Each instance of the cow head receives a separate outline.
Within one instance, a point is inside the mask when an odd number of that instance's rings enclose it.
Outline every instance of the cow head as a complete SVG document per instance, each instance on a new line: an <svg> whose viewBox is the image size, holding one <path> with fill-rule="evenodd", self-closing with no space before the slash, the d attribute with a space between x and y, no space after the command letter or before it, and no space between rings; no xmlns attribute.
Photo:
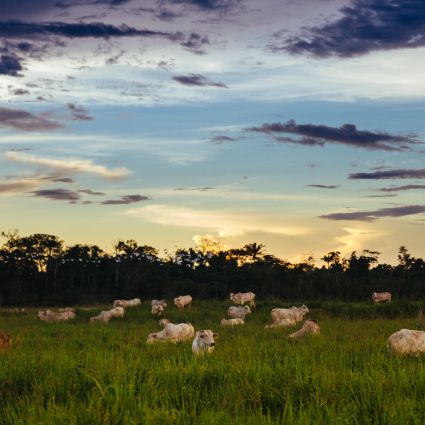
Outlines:
<svg viewBox="0 0 425 425"><path fill-rule="evenodd" d="M210 330L201 330L196 333L196 337L200 338L201 343L200 345L204 347L208 347L212 348L215 346L215 342L214 338L217 338L217 334Z"/></svg>

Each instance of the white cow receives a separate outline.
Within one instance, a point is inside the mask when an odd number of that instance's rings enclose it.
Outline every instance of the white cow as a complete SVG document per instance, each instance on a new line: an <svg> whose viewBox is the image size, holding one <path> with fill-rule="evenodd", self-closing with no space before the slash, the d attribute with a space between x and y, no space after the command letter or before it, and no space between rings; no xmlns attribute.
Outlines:
<svg viewBox="0 0 425 425"><path fill-rule="evenodd" d="M128 300L115 300L113 304L113 306L114 308L119 306L120 307L125 307L123 308L129 307L136 306L141 304L141 299L139 298L134 298L136 299Z"/></svg>
<svg viewBox="0 0 425 425"><path fill-rule="evenodd" d="M290 334L289 336L290 338L301 339L311 334L320 334L320 328L316 321L312 319L310 319L305 321L302 328L295 332Z"/></svg>
<svg viewBox="0 0 425 425"><path fill-rule="evenodd" d="M246 303L248 303L250 307L254 307L255 309L255 295L253 292L249 292L245 293L237 292L239 293L230 293L230 300L236 304L242 305L242 306Z"/></svg>
<svg viewBox="0 0 425 425"><path fill-rule="evenodd" d="M56 312L49 310L45 310L47 311L38 311L37 315L38 319L39 319L46 322L55 322L66 321L72 319L74 319L76 316L75 312L70 310Z"/></svg>
<svg viewBox="0 0 425 425"><path fill-rule="evenodd" d="M405 329L403 329L394 333L389 337L388 342L388 348L392 354L397 355L417 355L425 353L425 331L420 331Z"/></svg>
<svg viewBox="0 0 425 425"><path fill-rule="evenodd" d="M184 295L186 296L181 296L174 298L174 303L177 307L180 310L185 308L185 306L191 307L192 299L193 298L189 295Z"/></svg>
<svg viewBox="0 0 425 425"><path fill-rule="evenodd" d="M169 322L170 324L170 320L165 318L161 319L160 319L158 323L159 323L160 326L165 327Z"/></svg>
<svg viewBox="0 0 425 425"><path fill-rule="evenodd" d="M300 307L296 307L294 306L288 309L284 308L278 308L272 309L271 314L273 324L267 325L266 328L285 327L293 326L302 321L305 314L309 312L308 306L303 305Z"/></svg>
<svg viewBox="0 0 425 425"><path fill-rule="evenodd" d="M250 314L251 312L251 310L249 306L245 306L241 307L232 306L228 308L228 316L233 319L236 318L242 319L244 320L246 315Z"/></svg>
<svg viewBox="0 0 425 425"><path fill-rule="evenodd" d="M212 353L215 346L215 342L214 338L217 338L218 336L210 330L201 330L196 332L196 334L192 344L192 352L196 355L207 353Z"/></svg>
<svg viewBox="0 0 425 425"><path fill-rule="evenodd" d="M233 326L231 327L238 325L244 325L244 319L238 318L224 319L224 317L221 321L220 325L223 326Z"/></svg>
<svg viewBox="0 0 425 425"><path fill-rule="evenodd" d="M167 306L166 301L164 300L152 300L151 303L151 314L153 315L160 316L165 310Z"/></svg>
<svg viewBox="0 0 425 425"><path fill-rule="evenodd" d="M172 341L170 342L176 343L181 341L185 341L191 339L195 335L194 327L189 323L181 323L179 324L167 323L164 328L164 329L158 332L150 333L147 340L147 343L150 344L157 342Z"/></svg>
<svg viewBox="0 0 425 425"><path fill-rule="evenodd" d="M113 318L123 318L124 316L125 311L123 307L119 306L109 310L105 311L101 311L98 315L90 318L90 323L94 322L99 321L107 323Z"/></svg>
<svg viewBox="0 0 425 425"><path fill-rule="evenodd" d="M384 292L380 293L374 292L372 295L372 301L375 303L377 303L385 301L391 302L391 298L392 296L390 292Z"/></svg>

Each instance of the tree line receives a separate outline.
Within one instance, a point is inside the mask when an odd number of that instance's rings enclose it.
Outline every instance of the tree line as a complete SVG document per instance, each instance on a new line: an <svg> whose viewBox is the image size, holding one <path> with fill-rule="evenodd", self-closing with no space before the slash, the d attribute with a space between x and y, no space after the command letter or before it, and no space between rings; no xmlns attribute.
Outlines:
<svg viewBox="0 0 425 425"><path fill-rule="evenodd" d="M343 258L338 250L327 253L321 258L324 266L315 266L312 256L298 263L290 263L266 252L264 244L250 243L238 249L224 249L217 244L206 239L200 241L197 248L178 249L162 258L156 248L146 245L139 245L135 240L119 241L114 244L113 252L109 253L95 245L81 244L66 246L57 236L38 233L21 237L17 231L1 232L5 241L0 248L0 306L47 305L70 305L100 303L108 303L115 299L139 297L143 299L168 298L183 294L190 294L197 298L227 299L229 292L250 291L256 293L258 298L277 298L287 301L312 300L333 300L354 301L369 300L372 292L391 291L395 298L416 299L425 297L425 263L423 259L413 257L403 245L399 248L397 265L379 263L379 252L365 249L361 253L353 252L349 258Z"/></svg>

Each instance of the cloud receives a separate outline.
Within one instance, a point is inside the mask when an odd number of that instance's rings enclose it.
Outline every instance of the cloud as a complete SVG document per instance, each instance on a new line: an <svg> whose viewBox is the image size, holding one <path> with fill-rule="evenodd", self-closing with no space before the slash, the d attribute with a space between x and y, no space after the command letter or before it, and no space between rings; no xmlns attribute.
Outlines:
<svg viewBox="0 0 425 425"><path fill-rule="evenodd" d="M409 205L405 206L388 208L384 208L371 211L363 211L344 213L335 213L324 215L318 216L321 218L331 220L346 220L369 221L374 221L379 218L388 217L399 217L417 214L425 213L425 205Z"/></svg>
<svg viewBox="0 0 425 425"><path fill-rule="evenodd" d="M377 50L387 50L405 48L413 48L425 46L425 6L423 0L392 0L387 2L380 0L353 0L350 5L343 7L340 11L342 16L338 19L321 27L314 27L306 29L302 35L287 37L284 31L274 34L274 40L269 47L274 52L286 51L293 54L307 53L317 57L327 57L331 56L344 57L352 57L362 55Z"/></svg>
<svg viewBox="0 0 425 425"><path fill-rule="evenodd" d="M425 189L425 185L413 184L409 184L411 185L394 186L386 187L378 189L378 191L385 192L393 192L404 191L420 189L422 190Z"/></svg>
<svg viewBox="0 0 425 425"><path fill-rule="evenodd" d="M160 0L160 3L181 4L191 6L207 11L213 11L224 12L234 8L242 3L242 0Z"/></svg>
<svg viewBox="0 0 425 425"><path fill-rule="evenodd" d="M235 141L240 139L241 138L236 138L224 135L219 135L210 139L210 142L214 144L223 144L223 143Z"/></svg>
<svg viewBox="0 0 425 425"><path fill-rule="evenodd" d="M215 188L216 187L205 186L203 187L178 187L173 190L178 191L197 191L204 192L210 190L214 190Z"/></svg>
<svg viewBox="0 0 425 425"><path fill-rule="evenodd" d="M184 47L196 53L200 53L200 47L209 43L208 37L203 36L197 33L193 32L186 34L182 32L173 32L159 31L144 29L139 29L125 25L115 25L98 22L87 23L81 22L76 23L54 22L28 22L12 20L0 22L0 36L9 39L24 39L49 41L49 37L61 37L73 39L78 38L98 38L107 39L121 37L131 37L162 38L174 42L178 42Z"/></svg>
<svg viewBox="0 0 425 425"><path fill-rule="evenodd" d="M85 108L76 105L72 103L67 103L66 105L71 112L72 116L74 120L83 121L88 121L93 120L93 117L89 115L88 114Z"/></svg>
<svg viewBox="0 0 425 425"><path fill-rule="evenodd" d="M81 189L77 191L80 193L90 194L89 195L101 196L105 195L105 193L91 190L92 189Z"/></svg>
<svg viewBox="0 0 425 425"><path fill-rule="evenodd" d="M247 214L239 214L216 210L199 210L187 207L159 204L127 210L121 213L125 215L143 219L149 222L162 225L201 229L215 232L222 237L239 236L249 232L259 232L284 235L300 235L308 233L306 229L294 226L280 225L273 225L267 217L250 216Z"/></svg>
<svg viewBox="0 0 425 425"><path fill-rule="evenodd" d="M111 169L94 163L90 160L76 159L66 159L48 158L25 154L18 152L9 152L5 155L7 159L11 161L48 167L65 172L85 173L98 175L104 178L113 180L127 177L129 173L128 169L123 167Z"/></svg>
<svg viewBox="0 0 425 425"><path fill-rule="evenodd" d="M383 179L425 179L425 169L396 169L394 170L379 171L370 173L361 172L363 173L353 173L349 175L348 179L374 179L378 180Z"/></svg>
<svg viewBox="0 0 425 425"><path fill-rule="evenodd" d="M223 88L227 88L229 87L220 82L215 82L211 80L200 74L189 74L187 75L173 76L172 79L181 84L188 86L211 86Z"/></svg>
<svg viewBox="0 0 425 425"><path fill-rule="evenodd" d="M20 58L14 55L4 55L0 56L0 75L3 75L16 76L14 77L21 76L18 72L23 70L23 69Z"/></svg>
<svg viewBox="0 0 425 425"><path fill-rule="evenodd" d="M74 183L74 179L66 177L62 177L58 178L54 178L51 180L55 182L70 183Z"/></svg>
<svg viewBox="0 0 425 425"><path fill-rule="evenodd" d="M304 186L308 187L318 188L329 189L335 189L340 187L340 185L332 185L314 184L311 184L307 185Z"/></svg>
<svg viewBox="0 0 425 425"><path fill-rule="evenodd" d="M121 197L121 199L115 200L106 200L100 203L103 205L116 205L129 204L144 201L149 200L152 198L146 196L138 195L126 195Z"/></svg>
<svg viewBox="0 0 425 425"><path fill-rule="evenodd" d="M58 200L62 201L75 202L81 200L81 195L77 191L65 189L46 189L44 190L38 190L31 192L32 196L37 197L41 197L46 198L52 200Z"/></svg>
<svg viewBox="0 0 425 425"><path fill-rule="evenodd" d="M32 190L40 185L39 179L29 178L25 178L23 179L12 180L5 183L0 183L0 195L13 195L25 192Z"/></svg>
<svg viewBox="0 0 425 425"><path fill-rule="evenodd" d="M12 91L13 94L19 96L23 95L27 95L30 94L29 90L24 89L20 88L18 88Z"/></svg>
<svg viewBox="0 0 425 425"><path fill-rule="evenodd" d="M254 127L246 128L247 131L261 133L269 135L275 140L282 143L291 143L309 146L323 146L327 143L331 143L338 144L371 150L400 151L408 149L408 145L417 143L413 136L409 135L393 135L383 132L375 132L359 130L352 124L345 124L338 128L323 125L303 124L297 124L293 119L285 123L266 123L259 127ZM297 138L286 136L279 136L282 134L294 134L301 137Z"/></svg>
<svg viewBox="0 0 425 425"><path fill-rule="evenodd" d="M12 128L16 130L31 131L46 131L59 129L63 127L62 124L54 120L47 118L48 114L34 114L30 112L18 109L13 109L2 107L0 107L0 127Z"/></svg>

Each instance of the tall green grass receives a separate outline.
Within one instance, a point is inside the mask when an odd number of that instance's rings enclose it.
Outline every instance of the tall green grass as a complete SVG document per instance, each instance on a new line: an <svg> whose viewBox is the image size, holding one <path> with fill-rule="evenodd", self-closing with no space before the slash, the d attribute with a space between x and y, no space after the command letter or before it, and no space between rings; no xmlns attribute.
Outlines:
<svg viewBox="0 0 425 425"><path fill-rule="evenodd" d="M414 313L387 319L384 306L365 306L374 310L373 318L357 320L346 313L337 318L336 307L329 309L325 303L309 315L319 320L323 334L303 341L289 341L287 335L298 328L263 330L274 303L260 303L244 327L219 328L220 319L224 317L229 304L225 302L195 302L191 310L180 311L170 306L165 316L174 322L189 321L198 329L209 328L219 333L214 354L207 356L193 357L190 343L146 345L147 333L160 329L156 320L149 315L150 307L146 301L142 306L128 309L124 319L104 324L88 325L88 318L100 310L77 310L77 320L67 323L50 324L38 322L32 310L17 314L7 313L0 315L0 328L21 339L12 350L0 354L0 424L88 424L200 424L421 424L425 423L425 360L421 358L394 358L387 353L386 342L390 334L404 327L415 328L417 320ZM361 308L357 305L350 305L355 311Z"/></svg>

